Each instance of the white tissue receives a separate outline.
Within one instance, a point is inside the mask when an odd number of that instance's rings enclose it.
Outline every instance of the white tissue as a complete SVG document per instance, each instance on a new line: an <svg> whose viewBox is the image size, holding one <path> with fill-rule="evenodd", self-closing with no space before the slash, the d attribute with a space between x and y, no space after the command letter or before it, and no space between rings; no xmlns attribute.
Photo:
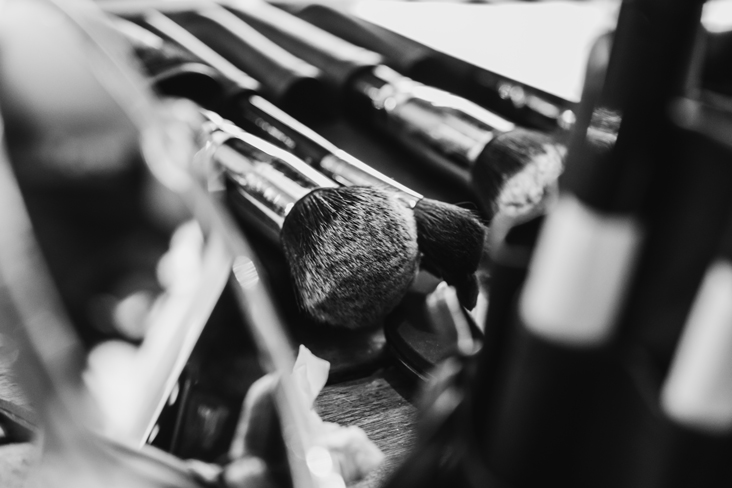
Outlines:
<svg viewBox="0 0 732 488"><path fill-rule="evenodd" d="M310 409L311 428L315 434L314 443L328 449L346 484L360 480L383 461L384 455L380 449L372 442L361 428L356 426L342 426L336 423L324 422L312 408L314 402L327 381L330 366L329 362L318 357L301 344L293 370L293 377L294 383L301 393L302 400Z"/></svg>

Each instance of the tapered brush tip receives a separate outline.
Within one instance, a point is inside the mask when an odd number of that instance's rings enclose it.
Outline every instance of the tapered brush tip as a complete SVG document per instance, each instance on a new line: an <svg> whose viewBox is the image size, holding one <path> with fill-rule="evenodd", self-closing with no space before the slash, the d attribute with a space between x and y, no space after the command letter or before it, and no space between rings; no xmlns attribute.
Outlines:
<svg viewBox="0 0 732 488"><path fill-rule="evenodd" d="M518 128L499 135L490 142L472 168L472 181L474 189L489 219L498 212L517 215L526 213L541 203L554 187L563 169L564 148L548 135L536 131Z"/></svg>
<svg viewBox="0 0 732 488"><path fill-rule="evenodd" d="M423 254L422 265L441 277L449 284L458 288L458 295L468 300L460 300L463 305L469 308L474 306L478 288L472 286L474 281L467 278L475 273L480 263L483 252L486 229L474 212L458 206L426 198L422 198L414 208L414 214L417 225L419 247Z"/></svg>
<svg viewBox="0 0 732 488"><path fill-rule="evenodd" d="M315 319L329 324L353 329L378 326L384 318L401 300L406 293L418 270L420 255L417 243L417 230L411 210L391 193L374 187L339 187L314 190L298 201L293 207L284 222L280 236L300 306Z"/></svg>

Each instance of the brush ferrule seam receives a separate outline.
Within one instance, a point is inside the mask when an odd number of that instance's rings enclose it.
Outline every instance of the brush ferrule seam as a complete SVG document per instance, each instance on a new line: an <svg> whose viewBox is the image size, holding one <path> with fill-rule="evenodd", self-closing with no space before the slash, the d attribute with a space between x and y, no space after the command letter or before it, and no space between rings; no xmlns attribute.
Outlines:
<svg viewBox="0 0 732 488"><path fill-rule="evenodd" d="M225 144L218 147L214 155L217 161L227 173L232 181L237 184L240 192L247 194L280 216L285 217L290 211L294 203L307 194L311 189L290 178L268 162L254 160L229 145Z"/></svg>
<svg viewBox="0 0 732 488"><path fill-rule="evenodd" d="M217 124L218 129L228 134L230 138L241 142L245 147L250 148L255 152L260 152L267 155L267 157L280 162L303 179L308 181L309 185L313 187L338 187L337 183L289 152L241 129L232 123L225 121Z"/></svg>
<svg viewBox="0 0 732 488"><path fill-rule="evenodd" d="M515 129L516 125L471 102L447 92L406 79L401 79L383 86L374 92L379 94L372 99L376 107L381 109L388 118L390 125L405 136L410 137L452 159L457 159L468 165L472 164L488 144L498 135Z"/></svg>

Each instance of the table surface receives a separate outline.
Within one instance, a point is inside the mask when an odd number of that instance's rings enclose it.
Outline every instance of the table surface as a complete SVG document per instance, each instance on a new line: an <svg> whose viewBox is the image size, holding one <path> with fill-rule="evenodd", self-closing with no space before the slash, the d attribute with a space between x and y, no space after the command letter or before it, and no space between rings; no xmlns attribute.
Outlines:
<svg viewBox="0 0 732 488"><path fill-rule="evenodd" d="M391 365L377 371L371 376L359 379L326 386L316 400L315 409L325 421L334 422L344 425L354 425L363 429L368 436L385 454L385 461L365 478L351 486L359 488L375 488L381 486L409 451L414 442L417 411L414 402L419 392L420 384L413 381L400 369Z"/></svg>

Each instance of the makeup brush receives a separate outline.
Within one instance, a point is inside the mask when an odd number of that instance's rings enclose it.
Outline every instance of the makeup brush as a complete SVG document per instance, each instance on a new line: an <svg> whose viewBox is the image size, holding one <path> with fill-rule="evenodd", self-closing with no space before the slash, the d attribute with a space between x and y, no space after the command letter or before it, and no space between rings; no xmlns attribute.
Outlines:
<svg viewBox="0 0 732 488"><path fill-rule="evenodd" d="M198 9L194 12L185 12L166 14L208 46L212 48L230 63L260 83L260 94L288 113L293 114L299 119L310 121L332 118L335 104L333 98L322 82L323 72L275 44L257 31L251 28L245 29L240 28L242 21L222 7L212 3L209 7ZM250 48L242 49L242 44Z"/></svg>
<svg viewBox="0 0 732 488"><path fill-rule="evenodd" d="M526 156L537 157L534 153L516 153L510 148L534 143L538 149L545 147L543 134L528 130L518 131L507 138L496 137L517 130L514 124L467 100L439 89L427 86L401 75L385 65L381 56L374 52L358 47L274 6L258 1L224 3L231 11L281 46L324 72L331 87L343 101L344 110L358 121L364 121L387 134L445 175L464 185L469 185L471 181L470 170L477 165L491 165L490 153L501 152L517 161L515 167L524 168L530 161L523 160ZM546 171L559 174L562 164L560 154L552 149L538 158L542 166L549 165ZM490 146L506 146L509 139L517 145L508 145L504 152Z"/></svg>
<svg viewBox="0 0 732 488"><path fill-rule="evenodd" d="M222 112L245 129L292 153L342 185L349 186L375 186L392 192L412 209L417 224L418 244L423 256L421 265L456 287L462 304L471 309L475 304L478 292L476 273L483 251L485 228L476 215L468 209L425 197L377 171L334 145L311 129L256 95L233 95L236 90L230 89L214 110ZM237 31L241 28L250 30L246 38L257 36L262 38L256 46L248 46L249 50L259 50L259 54L248 57L253 62L263 59L269 59L268 64L282 63L277 58L267 58L269 49L261 50L261 43L272 43L224 8L205 10L214 18L227 18ZM182 46L190 46L200 55L205 55L206 46L194 46L196 39L179 32L179 27L161 14L145 16L146 20L172 39L179 40ZM153 59L156 54L165 57L173 51L158 48L162 40L147 42L145 36L156 34L146 31L144 36L133 36L134 32L128 32L138 51L147 51L141 59ZM213 53L203 60L219 67L227 62ZM161 61L152 61L152 66L176 64L171 57ZM203 30L211 30L211 20L201 17ZM133 23L126 30L143 29ZM183 22L187 27L197 19L189 17L189 22ZM232 84L232 80L221 79L222 84ZM153 78L162 82L161 74L156 74ZM233 70L233 66L225 66L222 71ZM275 71L287 70L285 65ZM202 69L194 69L195 73L201 73ZM181 63L185 63L185 58L178 58ZM228 108L222 108L231 100ZM172 71L173 78L179 74Z"/></svg>
<svg viewBox="0 0 732 488"><path fill-rule="evenodd" d="M316 3L298 3L281 4L277 6L351 43L376 52L383 56L385 63L398 72L428 85L436 87L466 98L482 106L523 125L549 131L565 128L575 119L571 111L576 107L571 103L537 89L449 55L383 26L363 19L346 7Z"/></svg>
<svg viewBox="0 0 732 488"><path fill-rule="evenodd" d="M341 187L291 154L242 130L213 113L205 111L208 142L202 153L202 161L209 161L211 174L221 170L227 181L230 195L240 209L239 215L273 237L278 236L288 263L299 304L309 315L322 322L353 329L378 325L384 317L403 297L416 274L419 262L416 225L407 206L392 193L373 187Z"/></svg>
<svg viewBox="0 0 732 488"><path fill-rule="evenodd" d="M319 3L299 2L295 4L276 4L276 6L328 32L353 44L375 52L383 56L385 63L399 73L429 85L441 88L452 93L461 94L466 87L464 82L476 68L468 64L398 34L393 31L363 19L348 10Z"/></svg>
<svg viewBox="0 0 732 488"><path fill-rule="evenodd" d="M232 77L235 81L247 89L258 93L290 113L315 120L328 116L332 105L321 83L315 79L321 72L282 49L273 54L274 62L256 55L257 51L235 51L230 48L233 44L229 38L222 42L223 49L229 49L236 59L254 57L248 60L255 69L250 76ZM141 32L134 22L119 18L114 20L120 30L138 46L137 53L148 71L153 70L161 77L165 72L161 73L163 68L172 68L177 65L190 76L197 67L186 64L199 62L199 68L206 64L199 61L209 53L197 51L194 45L193 52L172 42L166 42L151 32ZM159 22L162 15L148 9L148 15L143 17L152 17L151 23ZM231 78L233 73L237 71L235 64L228 62L229 66L223 71ZM175 78L175 72L164 77L170 82L174 80L179 84L181 80ZM283 68L282 56L287 59L287 69ZM164 24L162 28L164 38L168 26ZM148 23L147 28L154 28ZM186 44L185 39L179 43Z"/></svg>

